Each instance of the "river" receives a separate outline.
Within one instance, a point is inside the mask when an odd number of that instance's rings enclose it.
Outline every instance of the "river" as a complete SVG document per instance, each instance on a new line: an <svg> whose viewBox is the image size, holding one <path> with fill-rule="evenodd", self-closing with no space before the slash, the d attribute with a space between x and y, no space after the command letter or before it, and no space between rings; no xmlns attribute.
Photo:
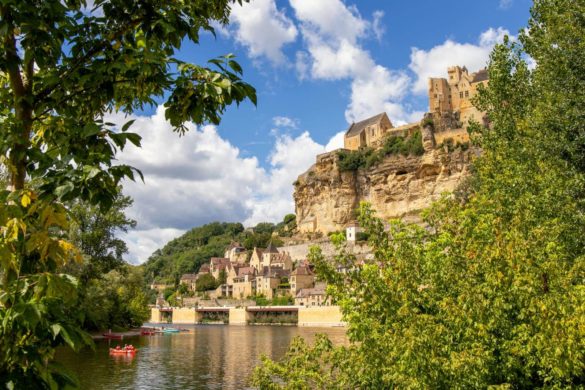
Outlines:
<svg viewBox="0 0 585 390"><path fill-rule="evenodd" d="M284 355L291 340L296 336L301 336L311 342L316 333L326 333L335 344L342 344L346 342L345 330L341 328L314 328L275 326L238 326L216 325L198 325L189 327L190 331L174 334L159 334L152 336L139 336L125 339L121 342L112 340L97 340L95 351L86 351L76 354L69 350L60 350L56 359L75 373L80 381L80 389L243 389L249 386L248 380L253 368L257 365L262 354L278 359ZM139 349L133 358L128 357L110 356L108 352L110 347L125 343L132 344Z"/></svg>

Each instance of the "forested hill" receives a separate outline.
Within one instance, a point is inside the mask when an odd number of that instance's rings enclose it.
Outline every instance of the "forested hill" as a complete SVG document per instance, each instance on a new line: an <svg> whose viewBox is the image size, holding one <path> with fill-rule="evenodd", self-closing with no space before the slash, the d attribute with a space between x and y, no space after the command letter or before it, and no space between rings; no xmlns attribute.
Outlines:
<svg viewBox="0 0 585 390"><path fill-rule="evenodd" d="M265 247L272 238L274 245L280 245L278 236L288 236L296 227L295 216L289 213L280 224L266 223L261 223L250 229L245 229L241 223L225 223L215 222L191 229L181 236L168 242L164 247L155 251L143 265L145 277L149 283L154 280L169 283L177 283L182 274L189 273L196 273L202 264L208 262L211 257L223 257L225 249L232 241L239 241L246 249L251 250L255 247ZM277 234L273 238L273 233Z"/></svg>

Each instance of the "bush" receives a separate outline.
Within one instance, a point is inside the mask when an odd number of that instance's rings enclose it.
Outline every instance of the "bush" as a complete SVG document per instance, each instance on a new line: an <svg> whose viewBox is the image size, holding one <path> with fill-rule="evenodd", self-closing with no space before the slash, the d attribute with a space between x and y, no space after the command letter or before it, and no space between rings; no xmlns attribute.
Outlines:
<svg viewBox="0 0 585 390"><path fill-rule="evenodd" d="M363 168L367 169L380 163L385 156L400 155L406 156L410 155L419 156L424 154L424 149L422 141L422 136L420 131L416 131L410 137L405 137L390 135L386 137L381 148L377 150L367 147L354 151L342 150L338 151L338 166L341 171L354 171Z"/></svg>

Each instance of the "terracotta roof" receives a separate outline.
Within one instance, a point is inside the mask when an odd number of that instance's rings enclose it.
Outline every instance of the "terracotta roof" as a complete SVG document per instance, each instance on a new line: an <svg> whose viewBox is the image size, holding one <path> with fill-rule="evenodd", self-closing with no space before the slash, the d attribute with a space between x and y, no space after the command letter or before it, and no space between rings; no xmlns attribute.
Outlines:
<svg viewBox="0 0 585 390"><path fill-rule="evenodd" d="M344 136L354 136L360 134L362 130L369 126L374 124L379 123L386 114L384 112L374 116L356 123L352 123L346 132Z"/></svg>
<svg viewBox="0 0 585 390"><path fill-rule="evenodd" d="M198 276L196 275L198 274L183 274L180 279L181 281L185 280L186 281L192 280L196 280Z"/></svg>
<svg viewBox="0 0 585 390"><path fill-rule="evenodd" d="M293 275L313 275L313 273L308 266L299 266L290 274Z"/></svg>
<svg viewBox="0 0 585 390"><path fill-rule="evenodd" d="M475 73L473 78L471 82L474 83L488 80L489 78L488 74L487 69L482 69Z"/></svg>
<svg viewBox="0 0 585 390"><path fill-rule="evenodd" d="M210 270L210 265L208 263L201 265L201 266L199 270L199 273L206 272L208 273Z"/></svg>
<svg viewBox="0 0 585 390"><path fill-rule="evenodd" d="M296 297L297 298L303 298L311 296L321 295L325 295L325 289L316 286L315 288L307 288L301 289L297 292Z"/></svg>
<svg viewBox="0 0 585 390"><path fill-rule="evenodd" d="M230 264L230 260L227 258L212 257L210 260L211 264L216 266L223 265L228 265Z"/></svg>
<svg viewBox="0 0 585 390"><path fill-rule="evenodd" d="M257 272L256 271L254 267L242 267L238 269L238 276L253 275Z"/></svg>

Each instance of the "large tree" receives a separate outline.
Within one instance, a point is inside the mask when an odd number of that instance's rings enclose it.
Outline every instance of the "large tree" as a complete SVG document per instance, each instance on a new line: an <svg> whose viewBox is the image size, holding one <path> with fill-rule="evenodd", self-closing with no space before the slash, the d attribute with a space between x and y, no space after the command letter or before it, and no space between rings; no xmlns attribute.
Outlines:
<svg viewBox="0 0 585 390"><path fill-rule="evenodd" d="M426 228L394 221L387 231L368 206L362 204L360 222L369 232L375 260L364 265L344 250L330 263L316 250L311 254L319 275L329 283L328 292L339 305L348 324L349 346L336 347L322 337L312 347L297 339L282 362L265 361L255 372L254 381L260 388L564 388L582 388L585 383L585 182L583 165L584 87L585 0L537 0L534 4L528 30L521 34L520 45L507 42L495 48L489 62L489 87L481 91L475 104L487 113L492 126L474 128L475 142L483 148L483 155L474 162L474 175L463 189L435 204L425 215ZM537 64L533 70L527 65L527 53ZM343 273L336 272L339 266L349 270Z"/></svg>
<svg viewBox="0 0 585 390"><path fill-rule="evenodd" d="M129 142L139 146L141 137L129 132L130 122L119 128L102 120L105 114L114 110L130 113L150 105L165 103L167 118L178 132L186 132L185 121L217 123L228 105L249 99L255 103L255 90L241 79L241 68L230 55L210 60L205 66L187 63L177 58L176 53L185 42L199 43L200 31L213 32L212 23L227 24L231 5L243 0L202 0L192 1L170 0L97 0L92 2L81 0L0 0L0 159L9 176L9 189L0 193L0 383L17 388L59 387L71 379L57 371L52 361L55 346L63 344L76 348L89 340L76 324L75 311L70 308L75 300L75 280L68 276L55 274L55 269L74 258L81 258L79 250L66 239L70 217L64 203L74 200L88 202L106 211L116 199L119 183L125 178L134 179L137 170L116 162L115 155Z"/></svg>

